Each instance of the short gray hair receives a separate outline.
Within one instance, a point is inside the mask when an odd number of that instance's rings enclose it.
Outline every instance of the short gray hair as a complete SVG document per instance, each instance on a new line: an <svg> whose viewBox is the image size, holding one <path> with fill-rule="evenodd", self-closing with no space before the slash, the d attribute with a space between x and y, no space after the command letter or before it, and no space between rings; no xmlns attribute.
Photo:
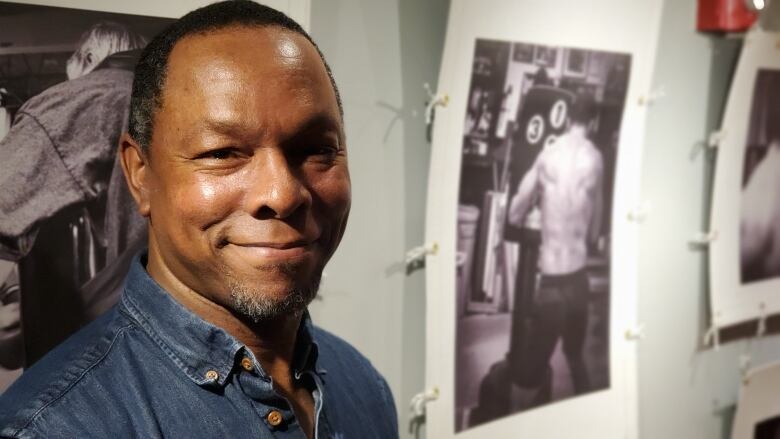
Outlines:
<svg viewBox="0 0 780 439"><path fill-rule="evenodd" d="M119 52L143 48L146 44L145 38L119 23L108 21L101 21L92 26L82 34L75 51L68 60L68 65L72 65L78 69L77 77L88 73L104 59L113 54ZM87 59L89 55L93 56L91 63L87 66Z"/></svg>

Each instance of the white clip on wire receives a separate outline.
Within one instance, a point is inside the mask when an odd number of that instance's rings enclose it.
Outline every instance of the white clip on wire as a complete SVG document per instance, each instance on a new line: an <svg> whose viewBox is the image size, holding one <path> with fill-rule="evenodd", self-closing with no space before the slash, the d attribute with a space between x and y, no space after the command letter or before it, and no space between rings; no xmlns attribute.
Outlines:
<svg viewBox="0 0 780 439"><path fill-rule="evenodd" d="M644 323L641 323L636 326L628 329L625 332L625 336L626 340L633 341L639 341L645 337L645 327Z"/></svg>
<svg viewBox="0 0 780 439"><path fill-rule="evenodd" d="M644 202L629 211L627 217L629 221L639 224L643 223L649 215L651 210L650 202Z"/></svg>
<svg viewBox="0 0 780 439"><path fill-rule="evenodd" d="M439 391L438 387L433 387L433 388L417 394L412 397L410 404L410 410L414 418L418 418L425 415L425 407L429 402L437 400L439 397Z"/></svg>
<svg viewBox="0 0 780 439"><path fill-rule="evenodd" d="M689 240L689 244L699 246L707 246L718 238L718 232L715 230L707 232L698 232Z"/></svg>
<svg viewBox="0 0 780 439"><path fill-rule="evenodd" d="M710 148L718 148L726 137L726 131L722 130L714 131L710 134L706 145Z"/></svg>
<svg viewBox="0 0 780 439"><path fill-rule="evenodd" d="M762 301L760 304L760 311L758 323L757 328L756 338L759 338L766 334L767 326L767 321L766 306Z"/></svg>
<svg viewBox="0 0 780 439"><path fill-rule="evenodd" d="M423 261L427 255L434 255L438 253L439 247L438 242L434 242L423 246L416 247L410 250L406 253L405 262L407 266Z"/></svg>
<svg viewBox="0 0 780 439"><path fill-rule="evenodd" d="M425 115L425 120L426 126L430 126L433 122L433 114L436 106L446 107L449 102L449 95L445 94L441 95L433 92L429 84L425 82L424 87L428 96L428 101L426 106Z"/></svg>
<svg viewBox="0 0 780 439"><path fill-rule="evenodd" d="M703 341L706 347L712 344L715 351L719 351L720 340L719 335L719 328L713 323L711 327L707 331L704 336Z"/></svg>
<svg viewBox="0 0 780 439"><path fill-rule="evenodd" d="M743 380L747 380L748 376L750 372L752 361L752 357L748 354L743 354L739 356L739 364L740 374Z"/></svg>
<svg viewBox="0 0 780 439"><path fill-rule="evenodd" d="M640 96L638 102L640 106L651 106L657 101L667 96L666 95L665 87L662 85L655 89L654 89L645 95Z"/></svg>

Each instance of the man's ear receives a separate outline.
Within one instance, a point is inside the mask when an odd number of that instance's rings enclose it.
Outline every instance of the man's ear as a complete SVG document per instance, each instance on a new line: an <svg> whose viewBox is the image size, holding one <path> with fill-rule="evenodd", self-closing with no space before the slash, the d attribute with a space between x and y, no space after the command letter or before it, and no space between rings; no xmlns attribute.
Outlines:
<svg viewBox="0 0 780 439"><path fill-rule="evenodd" d="M150 193L150 170L148 164L148 156L137 142L127 133L123 133L120 140L119 148L120 160L127 184L132 196L136 202L140 214L145 217L149 217L150 213L150 202L148 194Z"/></svg>

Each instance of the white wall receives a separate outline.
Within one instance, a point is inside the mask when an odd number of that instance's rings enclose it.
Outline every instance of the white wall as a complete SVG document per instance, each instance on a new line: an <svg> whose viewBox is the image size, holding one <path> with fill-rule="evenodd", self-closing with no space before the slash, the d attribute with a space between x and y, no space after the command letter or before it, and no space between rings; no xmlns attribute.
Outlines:
<svg viewBox="0 0 780 439"><path fill-rule="evenodd" d="M422 243L430 145L426 142L423 112L426 99L423 82L435 85L442 53L448 6L448 0L317 0L312 3L311 32L332 67L344 101L348 151L353 184L353 206L346 235L340 248L327 268L322 293L323 299L311 306L314 321L350 341L384 374L393 390L400 417L401 437L411 437L408 428L408 405L412 395L424 389L425 292L423 270L406 276L403 263L405 251Z"/></svg>
<svg viewBox="0 0 780 439"><path fill-rule="evenodd" d="M780 339L775 336L756 341L739 341L726 344L717 351L701 348L702 336L708 323L706 254L690 249L687 242L695 232L706 229L712 161L697 147L718 124L740 40L702 34L695 32L697 1L666 0L663 14L654 83L656 87L663 86L667 96L654 104L649 113L642 170L642 197L652 205L652 212L641 229L639 278L640 282L639 318L646 326L646 337L639 344L640 437L644 439L728 439L740 378L740 355L750 355L753 365L780 358Z"/></svg>
<svg viewBox="0 0 780 439"><path fill-rule="evenodd" d="M312 3L311 30L332 66L344 97L350 162L354 184L353 211L345 241L327 271L322 300L313 307L315 321L357 345L389 379L399 409L401 437L408 437L408 400L424 385L424 309L422 271L405 277L401 264L405 250L421 242L429 147L423 136L421 82L435 82L441 57L448 1L317 0ZM749 355L755 365L780 357L780 338L727 343L718 352L700 348L707 321L706 254L690 249L686 240L706 226L711 161L696 148L718 124L740 40L696 33L696 1L666 0L653 84L665 88L667 96L656 103L649 112L642 170L642 197L653 205L649 218L641 227L639 316L646 326L646 338L639 342L640 437L644 439L728 439L740 378L740 356Z"/></svg>
<svg viewBox="0 0 780 439"><path fill-rule="evenodd" d="M217 0L135 0L131 1L123 0L13 0L17 3L33 4L122 13L177 18L196 8L215 2ZM273 7L286 13L301 24L305 29L309 29L310 0L263 0L259 2Z"/></svg>
<svg viewBox="0 0 780 439"><path fill-rule="evenodd" d="M331 64L344 97L350 162L354 184L353 211L345 240L327 271L322 300L313 306L314 320L358 346L389 380L399 408L401 437L408 437L408 400L424 385L424 309L422 271L405 277L401 264L405 250L421 242L429 146L423 139L421 82L436 82L445 28L447 1L316 0L312 5L311 31ZM706 224L711 163L693 150L717 125L739 41L700 34L695 31L696 1L666 0L654 84L665 88L667 96L655 104L649 113L642 173L642 197L652 203L653 211L641 230L639 319L646 324L646 338L639 342L640 437L644 439L728 439L739 382L740 355L750 354L755 365L780 356L779 338L728 343L718 351L700 349L700 341L707 323L705 254L690 249L686 241Z"/></svg>

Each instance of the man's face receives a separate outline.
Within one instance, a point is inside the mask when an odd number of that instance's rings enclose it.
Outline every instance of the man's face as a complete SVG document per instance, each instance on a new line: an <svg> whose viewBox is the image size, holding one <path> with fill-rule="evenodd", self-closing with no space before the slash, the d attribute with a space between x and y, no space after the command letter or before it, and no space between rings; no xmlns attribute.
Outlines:
<svg viewBox="0 0 780 439"><path fill-rule="evenodd" d="M150 219L150 259L155 253L179 283L214 302L256 319L290 311L291 299L298 310L313 298L324 266L338 245L346 224L350 203L350 184L342 123L334 90L315 48L302 36L278 27L235 27L184 38L177 43L170 55L161 108L154 119L154 131L148 155L146 194Z"/></svg>

